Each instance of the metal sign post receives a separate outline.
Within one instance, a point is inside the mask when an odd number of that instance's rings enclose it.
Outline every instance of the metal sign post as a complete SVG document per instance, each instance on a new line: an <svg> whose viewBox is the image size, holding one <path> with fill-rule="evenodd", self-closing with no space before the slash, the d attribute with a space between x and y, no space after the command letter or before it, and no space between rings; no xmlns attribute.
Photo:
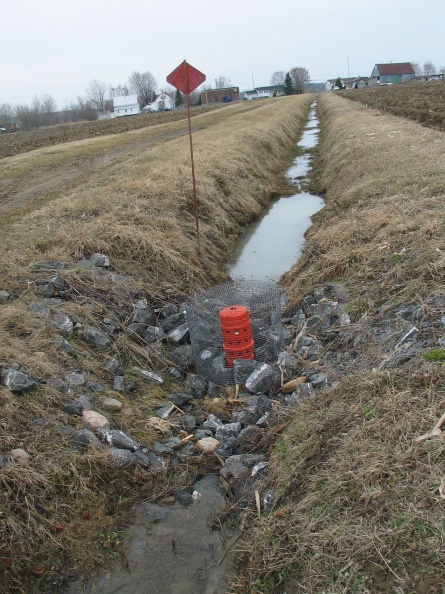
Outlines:
<svg viewBox="0 0 445 594"><path fill-rule="evenodd" d="M206 76L198 70L191 66L185 60L166 77L167 82L186 95L186 102L188 121L191 158L194 204L194 209L196 225L197 241L197 248L198 256L201 256L199 228L198 205L196 190L193 149L190 109L190 101L189 94L206 80Z"/></svg>

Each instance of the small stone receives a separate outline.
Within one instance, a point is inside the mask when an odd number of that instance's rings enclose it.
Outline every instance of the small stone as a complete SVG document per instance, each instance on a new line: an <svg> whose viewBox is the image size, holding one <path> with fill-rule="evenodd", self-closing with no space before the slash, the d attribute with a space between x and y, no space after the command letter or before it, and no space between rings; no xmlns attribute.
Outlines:
<svg viewBox="0 0 445 594"><path fill-rule="evenodd" d="M167 465L163 459L152 452L143 452L138 450L133 454L136 456L136 460L137 464L148 471L153 474L165 474L167 471Z"/></svg>
<svg viewBox="0 0 445 594"><path fill-rule="evenodd" d="M176 406L180 408L181 408L193 399L193 396L190 394L181 394L177 393L179 394L173 394L167 399Z"/></svg>
<svg viewBox="0 0 445 594"><path fill-rule="evenodd" d="M92 410L93 406L91 401L88 396L83 395L78 398L73 402L69 403L65 405L65 409L68 414L82 416L84 410Z"/></svg>
<svg viewBox="0 0 445 594"><path fill-rule="evenodd" d="M300 309L300 311L295 314L295 315L291 317L290 322L290 324L296 327L298 331L301 330L306 320L306 317L302 311Z"/></svg>
<svg viewBox="0 0 445 594"><path fill-rule="evenodd" d="M317 304L325 297L325 290L322 288L316 288L318 289L314 289L313 293L314 299Z"/></svg>
<svg viewBox="0 0 445 594"><path fill-rule="evenodd" d="M73 372L64 377L66 383L70 386L75 387L80 387L84 385L86 380L84 374L75 372Z"/></svg>
<svg viewBox="0 0 445 594"><path fill-rule="evenodd" d="M171 404L167 404L155 410L155 415L162 419L166 420L175 409L175 407Z"/></svg>
<svg viewBox="0 0 445 594"><path fill-rule="evenodd" d="M2 454L0 454L0 469L3 469L6 465L6 459L4 455Z"/></svg>
<svg viewBox="0 0 445 594"><path fill-rule="evenodd" d="M156 343L156 342L165 338L165 333L161 328L153 326L147 326L143 332L142 336L145 342L152 344Z"/></svg>
<svg viewBox="0 0 445 594"><path fill-rule="evenodd" d="M110 426L109 422L106 417L92 410L84 410L82 414L83 420L84 422L90 430L95 431L99 429L106 429Z"/></svg>
<svg viewBox="0 0 445 594"><path fill-rule="evenodd" d="M184 375L182 371L175 367L170 367L168 370L168 375L173 378L178 380L182 380Z"/></svg>
<svg viewBox="0 0 445 594"><path fill-rule="evenodd" d="M238 422L243 426L251 425L256 423L262 415L261 411L256 407L248 407L243 409L233 411L232 416L233 421Z"/></svg>
<svg viewBox="0 0 445 594"><path fill-rule="evenodd" d="M104 254L99 253L95 253L90 256L90 260L93 264L94 266L104 268L108 268L110 264L109 258Z"/></svg>
<svg viewBox="0 0 445 594"><path fill-rule="evenodd" d="M207 429L197 429L194 434L197 440L198 439L199 440L207 437L211 437L213 436L213 432L211 430Z"/></svg>
<svg viewBox="0 0 445 594"><path fill-rule="evenodd" d="M265 363L256 365L258 366L247 379L245 383L246 389L255 394L263 394L275 389L275 388L279 386L281 379L279 371Z"/></svg>
<svg viewBox="0 0 445 594"><path fill-rule="evenodd" d="M86 388L91 391L96 393L100 393L104 391L104 390L103 386L99 383L95 382L87 382L86 384Z"/></svg>
<svg viewBox="0 0 445 594"><path fill-rule="evenodd" d="M194 360L193 353L191 345L185 344L187 345L182 345L174 349L172 354L170 358L172 362L173 362L183 370L186 371L191 371L194 366Z"/></svg>
<svg viewBox="0 0 445 594"><path fill-rule="evenodd" d="M137 377L146 381L159 385L163 384L163 380L162 377L150 371L141 369L139 368L133 368L132 373Z"/></svg>
<svg viewBox="0 0 445 594"><path fill-rule="evenodd" d="M60 393L70 396L74 396L74 391L70 388L66 382L59 378L49 379L49 385L54 388L54 389Z"/></svg>
<svg viewBox="0 0 445 594"><path fill-rule="evenodd" d="M167 334L179 326L186 323L186 318L185 313L181 312L169 316L161 321L160 325L163 330Z"/></svg>
<svg viewBox="0 0 445 594"><path fill-rule="evenodd" d="M185 385L185 392L191 395L196 398L203 398L206 393L206 380L203 376L199 375L189 374L187 377Z"/></svg>
<svg viewBox="0 0 445 594"><path fill-rule="evenodd" d="M199 440L196 444L196 449L200 452L205 453L210 452L214 452L219 445L220 443L219 441L212 437L206 437L204 438Z"/></svg>
<svg viewBox="0 0 445 594"><path fill-rule="evenodd" d="M124 391L124 380L123 376L115 376L113 380L113 389L117 391L122 392Z"/></svg>
<svg viewBox="0 0 445 594"><path fill-rule="evenodd" d="M224 441L224 440L239 434L241 430L241 425L238 421L233 423L228 423L217 429L215 434L215 438L220 441Z"/></svg>
<svg viewBox="0 0 445 594"><path fill-rule="evenodd" d="M104 428L102 429L98 429L97 433L101 441L117 448L122 449L128 450L133 452L139 449L139 444L123 432L118 430L113 430Z"/></svg>
<svg viewBox="0 0 445 594"><path fill-rule="evenodd" d="M34 312L35 313L39 316L44 318L48 318L50 315L50 310L48 306L43 302L36 302L38 303L33 303L29 306L29 310Z"/></svg>
<svg viewBox="0 0 445 594"><path fill-rule="evenodd" d="M181 447L181 440L177 437L171 437L161 442L158 441L153 443L153 451L159 454L172 454Z"/></svg>
<svg viewBox="0 0 445 594"><path fill-rule="evenodd" d="M214 382L209 381L207 385L207 396L210 398L217 398L221 396L224 391L225 387L225 386L220 385L212 383Z"/></svg>
<svg viewBox="0 0 445 594"><path fill-rule="evenodd" d="M183 505L187 505L191 504L193 500L192 496L192 492L191 489L184 487L180 487L174 491L174 495L176 500L177 501Z"/></svg>
<svg viewBox="0 0 445 594"><path fill-rule="evenodd" d="M10 451L10 455L13 460L18 463L24 463L28 462L30 458L30 454L23 449L21 448L17 448Z"/></svg>
<svg viewBox="0 0 445 594"><path fill-rule="evenodd" d="M72 356L75 352L75 350L70 343L61 336L57 336L54 340L53 344L60 349L63 350Z"/></svg>
<svg viewBox="0 0 445 594"><path fill-rule="evenodd" d="M194 416L190 415L183 415L181 418L182 425L185 431L189 433L195 430L197 425L196 419Z"/></svg>
<svg viewBox="0 0 445 594"><path fill-rule="evenodd" d="M104 409L109 411L112 412L119 412L122 410L123 404L118 400L113 398L107 397L105 397L102 401L102 405Z"/></svg>
<svg viewBox="0 0 445 594"><path fill-rule="evenodd" d="M224 426L221 420L214 415L213 414L209 414L207 420L201 426L205 429L209 429L214 432L216 432L216 431Z"/></svg>
<svg viewBox="0 0 445 594"><path fill-rule="evenodd" d="M149 310L145 309L136 309L133 315L132 319L132 323L141 323L147 326L156 326L157 319L155 313Z"/></svg>
<svg viewBox="0 0 445 594"><path fill-rule="evenodd" d="M9 292L4 290L0 290L0 303L4 303L8 302L11 298L11 296Z"/></svg>
<svg viewBox="0 0 445 594"><path fill-rule="evenodd" d="M122 367L118 361L114 358L112 358L105 366L105 370L111 374L111 375L118 376L123 376L124 372L123 368Z"/></svg>
<svg viewBox="0 0 445 594"><path fill-rule="evenodd" d="M351 319L348 313L345 312L340 314L339 322L341 326L351 325Z"/></svg>
<svg viewBox="0 0 445 594"><path fill-rule="evenodd" d="M21 394L27 391L33 390L38 387L38 383L32 377L12 368L7 368L4 372L2 378L2 385L10 390L13 394Z"/></svg>
<svg viewBox="0 0 445 594"><path fill-rule="evenodd" d="M214 451L214 453L222 457L229 457L235 454L237 450L236 445L237 447L237 438L234 436L227 439L220 444Z"/></svg>
<svg viewBox="0 0 445 594"><path fill-rule="evenodd" d="M316 373L318 374L313 374L308 377L308 382L311 383L312 387L315 389L320 389L327 386L327 378L326 374L322 373Z"/></svg>
<svg viewBox="0 0 445 594"><path fill-rule="evenodd" d="M180 343L186 342L189 337L189 328L188 323L184 323L171 331L167 334L168 339L177 344L182 344Z"/></svg>
<svg viewBox="0 0 445 594"><path fill-rule="evenodd" d="M258 363L254 360L242 359L235 359L233 362L233 368L235 383L240 384L245 384L246 381L256 368Z"/></svg>
<svg viewBox="0 0 445 594"><path fill-rule="evenodd" d="M138 460L134 453L128 450L116 448L110 448L109 455L112 461L114 466L119 469L126 470L132 469L137 464Z"/></svg>
<svg viewBox="0 0 445 594"><path fill-rule="evenodd" d="M82 335L83 340L92 346L100 350L105 349L111 345L111 341L107 334L100 330L91 326L87 326Z"/></svg>

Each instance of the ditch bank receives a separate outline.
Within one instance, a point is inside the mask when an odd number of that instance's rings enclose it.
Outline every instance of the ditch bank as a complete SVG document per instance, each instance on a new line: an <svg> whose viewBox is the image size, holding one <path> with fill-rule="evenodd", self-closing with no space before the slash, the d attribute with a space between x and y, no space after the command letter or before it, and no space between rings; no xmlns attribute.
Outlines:
<svg viewBox="0 0 445 594"><path fill-rule="evenodd" d="M244 540L237 549L242 568L230 590L237 593L332 592L441 592L444 570L441 551L444 502L443 460L444 440L440 432L445 406L444 372L445 314L443 233L445 224L442 214L444 194L444 135L326 94L319 99L321 134L312 179L312 189L323 194L327 207L314 216L301 259L283 279L293 301L287 311L301 317L297 372L325 372L329 384L313 398L301 402L275 445L267 477L259 489L276 492L273 507L268 513L253 514ZM331 325L333 301L342 305L346 318ZM312 356L305 341L308 335L321 346Z"/></svg>

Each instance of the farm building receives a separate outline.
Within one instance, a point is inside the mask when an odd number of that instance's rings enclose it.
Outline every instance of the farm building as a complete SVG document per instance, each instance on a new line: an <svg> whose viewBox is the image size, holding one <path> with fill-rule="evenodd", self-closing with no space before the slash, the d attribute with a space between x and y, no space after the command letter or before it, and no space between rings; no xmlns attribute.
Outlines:
<svg viewBox="0 0 445 594"><path fill-rule="evenodd" d="M378 64L375 65L372 72L371 77L376 77L379 84L395 84L402 83L414 78L415 74L412 64L408 62L406 63L400 63Z"/></svg>
<svg viewBox="0 0 445 594"><path fill-rule="evenodd" d="M284 85L270 85L272 86L257 87L251 90L244 91L241 95L241 98L249 100L255 99L272 97L277 96L282 96L285 94L284 89L285 89Z"/></svg>
<svg viewBox="0 0 445 594"><path fill-rule="evenodd" d="M217 102L228 103L234 101L238 101L240 98L239 87L226 87L228 88L223 88L206 90L201 92L201 100L202 104L219 103Z"/></svg>
<svg viewBox="0 0 445 594"><path fill-rule="evenodd" d="M140 109L137 96L138 95L134 94L133 95L114 97L113 100L113 107L114 111L111 113L111 117L113 118L140 114Z"/></svg>
<svg viewBox="0 0 445 594"><path fill-rule="evenodd" d="M153 101L150 104L151 111L162 111L171 110L175 108L174 100L165 92L161 92L161 94Z"/></svg>

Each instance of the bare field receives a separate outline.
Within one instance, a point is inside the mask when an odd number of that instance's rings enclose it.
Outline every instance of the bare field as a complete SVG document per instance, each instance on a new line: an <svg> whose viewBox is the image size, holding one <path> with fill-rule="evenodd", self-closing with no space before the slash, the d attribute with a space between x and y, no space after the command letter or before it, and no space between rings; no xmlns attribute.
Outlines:
<svg viewBox="0 0 445 594"><path fill-rule="evenodd" d="M159 125L180 120L187 120L187 114L186 109L118 118L114 119L58 125L36 130L19 132L0 135L0 159L32 150L37 148L53 146L58 144L113 134L119 134L133 130ZM197 115L225 107L221 105L193 107L192 114Z"/></svg>
<svg viewBox="0 0 445 594"><path fill-rule="evenodd" d="M344 91L336 92L345 98L363 103L370 107L414 120L426 126L445 131L445 81L434 81L430 82L412 82L389 86Z"/></svg>

